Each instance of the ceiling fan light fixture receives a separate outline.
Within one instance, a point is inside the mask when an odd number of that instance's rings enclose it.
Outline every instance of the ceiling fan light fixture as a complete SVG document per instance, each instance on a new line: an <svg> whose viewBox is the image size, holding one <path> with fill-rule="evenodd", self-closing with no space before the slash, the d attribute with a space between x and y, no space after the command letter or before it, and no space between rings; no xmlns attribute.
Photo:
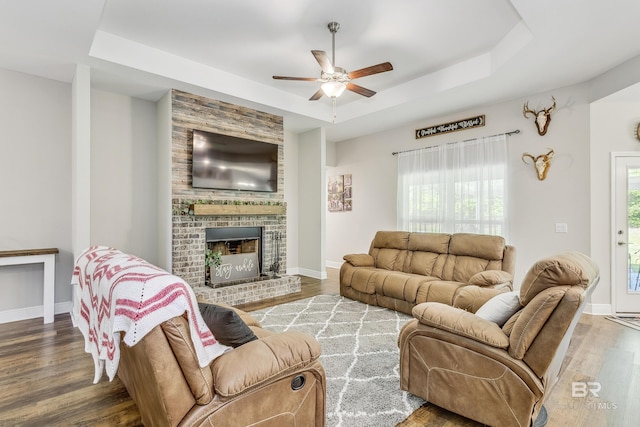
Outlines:
<svg viewBox="0 0 640 427"><path fill-rule="evenodd" d="M346 88L346 84L344 82L336 81L330 81L322 84L321 87L322 90L325 95L330 98L337 98L343 93Z"/></svg>

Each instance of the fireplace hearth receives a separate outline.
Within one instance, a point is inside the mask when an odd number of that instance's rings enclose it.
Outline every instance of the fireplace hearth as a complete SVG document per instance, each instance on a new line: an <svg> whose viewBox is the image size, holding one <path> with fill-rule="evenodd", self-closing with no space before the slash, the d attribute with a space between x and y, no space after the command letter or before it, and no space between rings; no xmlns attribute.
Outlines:
<svg viewBox="0 0 640 427"><path fill-rule="evenodd" d="M199 300L207 302L219 302L233 305L300 292L300 277L286 275L286 213L284 209L276 213L259 213L249 209L246 214L240 210L244 205L231 204L227 205L239 208L240 212L227 213L226 209L216 214L199 214L189 213L189 201L174 198L172 270L174 274L180 276L191 285ZM238 251L258 254L249 256L257 257L257 272L253 278L239 278L211 285L210 280L211 272L206 272L205 261L205 253L208 248L215 248L217 244L220 252L232 255ZM253 208L257 205L246 205Z"/></svg>

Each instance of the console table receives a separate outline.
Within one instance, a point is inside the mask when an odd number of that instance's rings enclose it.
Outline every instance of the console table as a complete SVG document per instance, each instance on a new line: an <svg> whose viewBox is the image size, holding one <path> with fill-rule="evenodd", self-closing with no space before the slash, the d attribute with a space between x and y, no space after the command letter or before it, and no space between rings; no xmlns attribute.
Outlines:
<svg viewBox="0 0 640 427"><path fill-rule="evenodd" d="M54 318L54 298L55 276L55 255L60 251L56 248L47 248L45 249L14 250L0 251L0 266L29 264L40 263L44 263L44 281L43 304L43 311L44 323L52 323Z"/></svg>

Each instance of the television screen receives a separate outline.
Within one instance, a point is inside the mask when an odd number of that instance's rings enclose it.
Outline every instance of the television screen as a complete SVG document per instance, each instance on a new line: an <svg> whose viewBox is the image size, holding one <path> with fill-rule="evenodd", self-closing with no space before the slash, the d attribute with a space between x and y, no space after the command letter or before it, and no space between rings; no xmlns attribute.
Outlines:
<svg viewBox="0 0 640 427"><path fill-rule="evenodd" d="M192 186L196 188L200 188L266 192L277 192L278 156L278 146L279 145L193 129Z"/></svg>

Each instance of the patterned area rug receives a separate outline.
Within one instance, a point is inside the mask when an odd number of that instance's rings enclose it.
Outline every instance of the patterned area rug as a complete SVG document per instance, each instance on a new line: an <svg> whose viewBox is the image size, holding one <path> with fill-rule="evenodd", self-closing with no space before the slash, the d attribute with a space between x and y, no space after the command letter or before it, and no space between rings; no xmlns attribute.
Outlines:
<svg viewBox="0 0 640 427"><path fill-rule="evenodd" d="M399 352L397 341L400 329L411 317L402 313L365 304L335 295L323 295L252 312L252 316L259 320L264 328L274 331L296 330L310 334L318 340L322 348L321 360L327 376L327 427L394 426L405 419L423 404L423 400L401 390L399 386Z"/></svg>
<svg viewBox="0 0 640 427"><path fill-rule="evenodd" d="M607 319L623 325L640 331L640 316L606 316Z"/></svg>

